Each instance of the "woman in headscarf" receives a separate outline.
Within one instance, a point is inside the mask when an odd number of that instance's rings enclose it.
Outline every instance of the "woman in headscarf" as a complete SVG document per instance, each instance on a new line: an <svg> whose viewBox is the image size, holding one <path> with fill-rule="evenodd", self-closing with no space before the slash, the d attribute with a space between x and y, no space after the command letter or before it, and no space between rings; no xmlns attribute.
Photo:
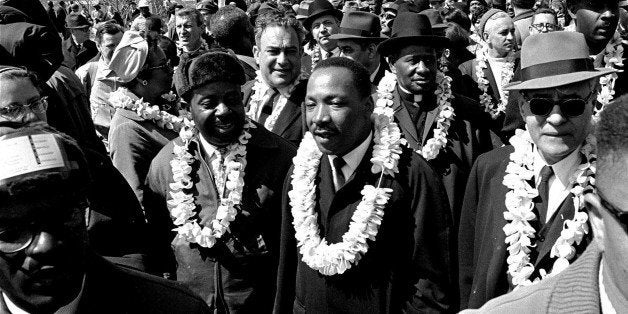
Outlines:
<svg viewBox="0 0 628 314"><path fill-rule="evenodd" d="M110 69L115 72L118 79L122 83L121 87L109 94L109 103L116 109L110 125L109 136L110 155L114 164L126 179L140 202L142 201L142 190L145 178L152 160L164 145L177 136L183 121L178 115L178 108L171 108L162 95L168 93L172 85L172 75L173 71L164 53L158 45L158 39L148 33L145 39L137 32L127 30L113 55L110 64Z"/></svg>

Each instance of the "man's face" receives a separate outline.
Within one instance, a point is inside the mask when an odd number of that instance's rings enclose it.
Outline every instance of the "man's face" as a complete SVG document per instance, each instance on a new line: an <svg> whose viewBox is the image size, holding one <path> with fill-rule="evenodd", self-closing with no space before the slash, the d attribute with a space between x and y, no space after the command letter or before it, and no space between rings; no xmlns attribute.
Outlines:
<svg viewBox="0 0 628 314"><path fill-rule="evenodd" d="M300 74L301 68L301 49L297 34L292 28L286 28L277 26L273 26L265 29L261 35L259 44L253 48L254 56L260 67L261 73L266 83L275 88L281 88L290 85L297 79Z"/></svg>
<svg viewBox="0 0 628 314"><path fill-rule="evenodd" d="M12 111L16 113L15 115L11 114L6 116L0 115L0 122L6 121L22 123L26 124L27 123L39 121L47 121L46 108L41 107L37 107L30 109L25 108L29 105L33 103L41 98L40 93L29 79L25 78L18 78L14 79L4 78L0 78L0 91L2 91L2 97L0 97L0 109L5 110ZM10 108L18 108L22 109L21 111L7 110Z"/></svg>
<svg viewBox="0 0 628 314"><path fill-rule="evenodd" d="M225 82L213 82L198 88L194 89L191 101L191 111L193 119L197 127L205 139L211 144L222 147L235 142L241 133L245 120L245 114L242 99L241 86L236 84Z"/></svg>
<svg viewBox="0 0 628 314"><path fill-rule="evenodd" d="M72 36L74 40L77 44L82 44L87 40L89 39L89 29L87 26L86 28L72 29L70 31Z"/></svg>
<svg viewBox="0 0 628 314"><path fill-rule="evenodd" d="M505 17L487 23L485 31L485 38L490 49L494 52L494 56L503 57L512 51L515 46L515 28L511 18Z"/></svg>
<svg viewBox="0 0 628 314"><path fill-rule="evenodd" d="M582 1L574 8L576 17L576 30L584 35L590 47L598 46L599 47L604 46L613 36L618 24L619 16L618 0L596 0L594 1Z"/></svg>
<svg viewBox="0 0 628 314"><path fill-rule="evenodd" d="M344 68L325 68L314 72L308 81L307 92L305 100L306 114L306 122L319 148L323 153L342 156L360 144L371 130L371 122L370 118L373 108L369 97L361 98L355 90L354 80L351 72Z"/></svg>
<svg viewBox="0 0 628 314"><path fill-rule="evenodd" d="M200 42L202 31L203 33L201 26L197 25L196 21L193 16L187 15L189 16L175 16L175 27L178 38L182 45L192 50L200 47L201 42Z"/></svg>
<svg viewBox="0 0 628 314"><path fill-rule="evenodd" d="M87 245L87 234L84 217L85 201L78 201L76 196L56 195L36 199L31 198L26 199L14 197L0 205L0 230L6 230L0 239L4 244L17 243L16 238L28 239L32 237L32 241L23 250L13 253L0 253L0 288L18 306L30 312L52 312L67 304L79 294L82 284Z"/></svg>
<svg viewBox="0 0 628 314"><path fill-rule="evenodd" d="M147 83L145 87L146 95L141 95L148 101L154 105L163 101L161 95L168 93L172 86L173 71L163 51L160 47L157 46L150 49L146 62L147 72L143 77L146 77Z"/></svg>
<svg viewBox="0 0 628 314"><path fill-rule="evenodd" d="M200 10L201 17L206 28L207 29L209 29L210 25L210 20L212 16L212 15L209 10Z"/></svg>
<svg viewBox="0 0 628 314"><path fill-rule="evenodd" d="M322 49L329 52L336 48L336 41L329 38L332 35L338 33L339 29L339 23L337 19L333 16L329 15L325 15L317 18L312 22L311 31L314 39L315 39Z"/></svg>
<svg viewBox="0 0 628 314"><path fill-rule="evenodd" d="M471 1L470 4L470 13L474 15L475 15L478 10L482 7L483 7L483 4L478 1Z"/></svg>
<svg viewBox="0 0 628 314"><path fill-rule="evenodd" d="M546 33L551 32L557 30L559 26L557 21L552 14L547 14L543 13L545 14L540 14L534 15L530 29L530 34Z"/></svg>
<svg viewBox="0 0 628 314"><path fill-rule="evenodd" d="M553 89L534 90L526 93L526 99L539 98L551 98L556 102L560 100L578 98L588 100L582 114L575 117L569 117L563 113L559 106L555 104L550 114L546 116L539 116L532 114L528 100L520 108L522 116L530 133L532 139L537 146L541 154L548 163L552 164L561 160L567 156L583 143L590 129L593 107L592 102L595 97L592 94L592 86L590 82L585 82L577 83Z"/></svg>
<svg viewBox="0 0 628 314"><path fill-rule="evenodd" d="M366 45L364 50L358 42L351 40L338 40L338 47L340 51L340 56L348 58L353 60L363 65L368 69L369 69L372 63L372 56L375 48L370 45Z"/></svg>
<svg viewBox="0 0 628 314"><path fill-rule="evenodd" d="M386 10L388 11L385 11L380 15L381 33L389 36L391 33L392 29L392 25L396 16L396 12L395 12L391 10Z"/></svg>
<svg viewBox="0 0 628 314"><path fill-rule="evenodd" d="M103 58L107 63L110 61L115 49L120 42L123 36L123 32L119 32L115 34L110 34L104 33L102 36L101 42L98 46L99 51L100 51Z"/></svg>
<svg viewBox="0 0 628 314"><path fill-rule="evenodd" d="M437 67L436 52L433 48L415 45L410 45L401 49L399 53L400 57L396 60L392 66L398 80L399 85L413 94L424 94L435 89L435 79L437 71Z"/></svg>

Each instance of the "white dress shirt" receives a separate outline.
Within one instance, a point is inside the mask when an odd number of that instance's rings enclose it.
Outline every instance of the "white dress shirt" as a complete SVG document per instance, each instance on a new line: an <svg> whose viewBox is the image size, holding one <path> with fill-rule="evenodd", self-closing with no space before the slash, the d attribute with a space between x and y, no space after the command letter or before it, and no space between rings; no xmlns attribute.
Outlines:
<svg viewBox="0 0 628 314"><path fill-rule="evenodd" d="M330 52L326 51L321 48L320 50L321 60L326 60L328 57L328 55ZM331 52L331 56L338 56L339 54L339 49L340 48L336 47Z"/></svg>
<svg viewBox="0 0 628 314"><path fill-rule="evenodd" d="M222 198L224 192L227 174L224 168L224 156L217 147L211 144L199 133L200 143L206 154L207 159L206 159L210 166L217 190L219 191L219 197Z"/></svg>
<svg viewBox="0 0 628 314"><path fill-rule="evenodd" d="M372 139L372 132L361 144L348 153L343 156L342 157L345 163L341 170L347 182L359 165L368 149ZM337 170L334 165L333 160L338 156L334 155L327 155L332 169L334 185L336 192L339 188Z"/></svg>
<svg viewBox="0 0 628 314"><path fill-rule="evenodd" d="M502 85L502 74L504 67L507 62L507 58L494 58L487 55L487 59L492 71L498 90L498 94L500 95L500 99L505 99L505 92Z"/></svg>
<svg viewBox="0 0 628 314"><path fill-rule="evenodd" d="M580 146L566 157L559 161L551 165L554 175L551 176L548 182L548 196L546 222L550 219L555 211L559 208L563 201L569 194L572 187L571 184L572 180L583 171L578 169L581 161L580 150ZM535 146L534 151L534 167L535 181L537 188L540 182L540 172L545 165L548 165Z"/></svg>

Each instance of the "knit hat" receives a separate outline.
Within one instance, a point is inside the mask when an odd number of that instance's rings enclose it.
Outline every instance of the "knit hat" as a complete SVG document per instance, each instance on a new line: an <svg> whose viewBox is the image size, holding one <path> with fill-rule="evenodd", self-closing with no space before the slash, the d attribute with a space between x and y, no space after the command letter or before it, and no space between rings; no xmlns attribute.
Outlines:
<svg viewBox="0 0 628 314"><path fill-rule="evenodd" d="M479 34L477 34L481 37L485 30L485 27L489 19L494 15L501 12L506 13L505 11L493 8L489 10L485 13L484 14L480 20L480 22L478 28Z"/></svg>
<svg viewBox="0 0 628 314"><path fill-rule="evenodd" d="M188 94L198 87L215 82L227 82L242 86L246 81L243 68L238 60L227 53L211 51L189 60L185 54L184 54L174 75L174 81L177 92L180 96L186 98Z"/></svg>

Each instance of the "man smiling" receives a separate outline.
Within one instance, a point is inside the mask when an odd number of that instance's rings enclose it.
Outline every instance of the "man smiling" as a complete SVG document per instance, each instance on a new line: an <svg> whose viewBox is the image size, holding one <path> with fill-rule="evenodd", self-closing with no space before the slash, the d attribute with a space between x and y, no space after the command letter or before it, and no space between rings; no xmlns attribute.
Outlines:
<svg viewBox="0 0 628 314"><path fill-rule="evenodd" d="M237 59L224 52L209 52L193 59L182 59L175 76L175 85L179 94L190 105L193 121L180 131L180 137L166 145L152 162L147 179L147 191L144 198L147 218L153 232L157 264L153 270L184 283L203 298L216 313L236 313L267 312L271 310L275 287L279 237L280 207L280 190L295 151L292 145L285 140L246 118L242 101L241 86L244 82L244 73Z"/></svg>
<svg viewBox="0 0 628 314"><path fill-rule="evenodd" d="M591 126L594 96L598 89L597 77L613 72L608 69L594 69L584 36L576 32L560 32L530 35L522 46L522 76L520 82L513 82L507 89L521 91L525 100L518 106L527 131L519 130L509 142L513 145L500 148L479 157L471 171L463 204L458 239L461 307L477 308L492 298L507 293L517 286L526 285L547 273L559 272L582 252L588 241L583 235L587 229L586 221L574 219L576 212L583 210L574 206L577 190L571 190L576 183L586 182L587 173L582 165L589 160L585 141ZM580 233L580 238L568 238L562 227L566 224L574 235ZM562 245L560 251L555 245Z"/></svg>
<svg viewBox="0 0 628 314"><path fill-rule="evenodd" d="M177 42L178 54L187 53L191 53L197 55L199 55L208 49L206 40L204 38L204 25L199 11L193 8L185 8L175 12L175 28L177 36Z"/></svg>

